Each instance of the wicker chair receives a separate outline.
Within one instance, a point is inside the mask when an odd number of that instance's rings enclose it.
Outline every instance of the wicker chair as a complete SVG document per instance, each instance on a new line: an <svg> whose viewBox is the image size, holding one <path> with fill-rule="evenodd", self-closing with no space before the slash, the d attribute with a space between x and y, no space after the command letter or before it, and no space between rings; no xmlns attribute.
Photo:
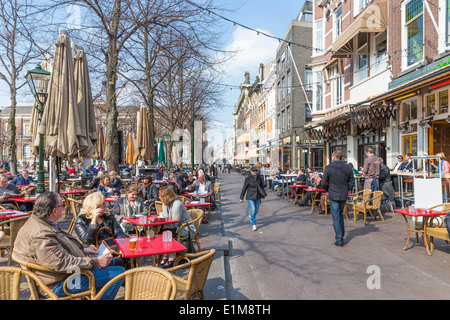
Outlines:
<svg viewBox="0 0 450 320"><path fill-rule="evenodd" d="M208 275L211 264L216 251L215 249L211 249L199 253L191 254L190 253L178 256L174 261L173 267L166 270L174 274L177 285L177 300L193 300L196 296L202 300L206 299L203 291ZM176 272L185 269L189 269L188 273L186 277L181 277L176 275ZM182 261L187 260L188 262L178 265Z"/></svg>
<svg viewBox="0 0 450 320"><path fill-rule="evenodd" d="M426 233L430 238L429 245L430 243L430 250L434 252L434 238L438 238L444 240L448 243L450 240L450 236L446 227L445 218L446 214L443 215L435 216L429 219L425 226L424 224L424 229ZM450 212L450 203L444 203L428 208L428 210L432 210L437 209L442 207L441 211L446 213Z"/></svg>
<svg viewBox="0 0 450 320"><path fill-rule="evenodd" d="M181 202L185 203L190 201L189 198L188 198L184 196L179 195L175 197L177 198L176 199L181 201Z"/></svg>
<svg viewBox="0 0 450 320"><path fill-rule="evenodd" d="M72 219L67 230L68 233L71 234L73 232L75 224L75 220L76 220L79 214L79 211L83 203L82 201L73 199L74 198L66 198L68 203L70 204L72 215Z"/></svg>
<svg viewBox="0 0 450 320"><path fill-rule="evenodd" d="M220 193L220 183L215 183L213 189L214 196L214 200L215 200L217 196L217 198L219 202L219 204L221 204Z"/></svg>
<svg viewBox="0 0 450 320"><path fill-rule="evenodd" d="M378 212L384 224L385 223L380 207L383 194L381 190L368 193L370 194L363 196L363 200L360 202L356 202L353 204L355 219L358 212L362 212L364 215L364 226L367 222L367 213L371 213L370 214L375 221L376 217L375 213Z"/></svg>
<svg viewBox="0 0 450 320"><path fill-rule="evenodd" d="M365 189L353 194L353 196L348 198L344 211L346 211L348 217L348 207L351 207L353 210L354 221L358 220L357 219L357 215L355 209L355 204L364 202L370 198L371 190Z"/></svg>
<svg viewBox="0 0 450 320"><path fill-rule="evenodd" d="M29 216L24 216L26 217L21 217L12 219L8 219L0 222L0 226L4 226L9 223L9 228L5 231L5 235L0 241L0 249L3 253L6 249L9 251L8 262L8 266L10 266L12 257L11 252L13 252L14 244L19 230L25 223L28 220Z"/></svg>
<svg viewBox="0 0 450 320"><path fill-rule="evenodd" d="M174 276L169 272L163 269L156 267L147 266L128 270L112 279L102 288L94 298L94 300L100 299L109 287L117 281L125 277L124 288L125 286L125 300L174 300L177 292L177 285Z"/></svg>
<svg viewBox="0 0 450 320"><path fill-rule="evenodd" d="M93 299L96 293L95 282L95 278L93 274L90 270L79 270L79 273L74 273L66 278L64 282L64 291L66 295L65 297L60 297L59 300L72 300L78 298L82 298ZM71 280L75 277L77 277L81 274L87 276L89 280L89 286L87 290L81 292L70 294L66 289L68 283L71 283ZM31 262L25 261L17 257L13 251L12 259L20 265L23 270L34 272L34 270L49 272L60 273L68 274L65 272L58 272L47 268L37 264ZM31 294L31 299L36 300L41 300L42 298L39 292L34 279L27 276L27 280Z"/></svg>
<svg viewBox="0 0 450 320"><path fill-rule="evenodd" d="M182 242L187 240L187 236L183 237L181 234L182 230L187 226L194 225L196 229L195 235L190 239L197 245L198 249L198 251L201 251L200 242L199 244L198 236L204 213L203 210L199 209L190 209L192 210L188 210L190 216L192 220L192 221L185 223L184 224L180 226L177 236L177 241L181 243Z"/></svg>
<svg viewBox="0 0 450 320"><path fill-rule="evenodd" d="M0 291L0 300L20 300L20 284L22 275L24 275L28 278L32 279L39 287L39 288L49 296L51 300L59 300L55 293L52 292L42 281L37 275L30 271L26 270L16 267L0 267L0 288L3 288Z"/></svg>
<svg viewBox="0 0 450 320"><path fill-rule="evenodd" d="M162 212L163 211L162 207L163 209L163 203L160 201L155 201L154 203L156 210L156 211L158 214Z"/></svg>

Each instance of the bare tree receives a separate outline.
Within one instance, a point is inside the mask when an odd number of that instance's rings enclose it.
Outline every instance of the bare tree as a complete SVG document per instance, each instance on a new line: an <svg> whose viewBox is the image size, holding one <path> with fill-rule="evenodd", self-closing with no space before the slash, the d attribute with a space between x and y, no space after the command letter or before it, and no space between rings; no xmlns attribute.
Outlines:
<svg viewBox="0 0 450 320"><path fill-rule="evenodd" d="M5 82L9 89L10 99L10 114L7 133L8 141L8 160L10 164L11 172L14 176L17 172L16 115L17 97L19 89L27 83L24 80L24 69L27 63L33 59L39 54L34 51L35 47L32 40L33 28L33 23L27 14L28 10L28 0L2 0L0 3L0 79Z"/></svg>

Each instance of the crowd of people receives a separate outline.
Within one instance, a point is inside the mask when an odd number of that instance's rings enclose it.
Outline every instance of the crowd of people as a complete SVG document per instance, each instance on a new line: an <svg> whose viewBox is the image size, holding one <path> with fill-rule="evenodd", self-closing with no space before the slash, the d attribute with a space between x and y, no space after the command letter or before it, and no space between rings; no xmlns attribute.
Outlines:
<svg viewBox="0 0 450 320"><path fill-rule="evenodd" d="M31 216L19 231L15 242L14 253L19 259L38 264L53 271L36 271L46 285L59 296L65 296L64 281L69 275L64 273L69 267L84 270L91 270L95 277L95 287L99 290L110 280L130 267L130 261L121 254L106 253L99 255L97 250L103 241L112 238L124 238L136 232L135 226L123 218L139 215L157 214L149 212L150 204L156 201L162 201L162 216L180 221L164 225L159 229L154 229L156 234L169 230L175 239L183 223L191 221L189 213L177 195L187 192L213 193L210 174L215 173L214 169L199 167L192 171L185 171L177 167L167 171L162 164L159 171L164 174L156 178L151 175L144 176L139 184L125 184L116 172L92 167L88 169L92 175L96 172L95 177L87 187L91 191L84 199L74 227L75 235L68 233L60 228L57 222L61 219L64 211L64 202L58 192L47 192L39 194L34 203ZM9 182L7 176L0 174L0 201L7 201L6 193L20 194L19 186L30 185L33 181L25 169L21 175ZM114 299L123 281L123 279L107 290L101 299ZM72 293L83 291L89 286L88 279L82 275L80 286L68 289ZM162 258L161 267L168 268L173 265L175 254L167 254ZM109 208L105 198L120 194L114 205ZM195 227L191 225L189 230L180 230L184 236L189 232L195 235Z"/></svg>

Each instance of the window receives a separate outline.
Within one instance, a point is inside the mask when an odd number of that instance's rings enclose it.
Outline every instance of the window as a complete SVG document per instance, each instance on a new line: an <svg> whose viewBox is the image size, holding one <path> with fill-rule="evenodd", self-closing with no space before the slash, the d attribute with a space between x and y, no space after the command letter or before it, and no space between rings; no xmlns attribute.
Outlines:
<svg viewBox="0 0 450 320"><path fill-rule="evenodd" d="M314 22L314 49L317 54L322 54L324 49L323 36L323 24L322 20L321 20Z"/></svg>
<svg viewBox="0 0 450 320"><path fill-rule="evenodd" d="M448 90L443 91L439 92L439 114L447 113L448 111Z"/></svg>
<svg viewBox="0 0 450 320"><path fill-rule="evenodd" d="M402 137L403 147L403 154L411 153L413 156L416 155L417 155L417 135L408 135Z"/></svg>
<svg viewBox="0 0 450 320"><path fill-rule="evenodd" d="M24 131L23 135L26 136L32 135L30 133L30 124L24 124Z"/></svg>
<svg viewBox="0 0 450 320"><path fill-rule="evenodd" d="M359 11L363 10L368 4L368 0L359 0Z"/></svg>
<svg viewBox="0 0 450 320"><path fill-rule="evenodd" d="M23 158L30 158L31 156L31 149L29 145L24 145L23 150Z"/></svg>
<svg viewBox="0 0 450 320"><path fill-rule="evenodd" d="M281 113L281 119L282 123L281 128L281 132L284 133L285 131L285 111L284 109Z"/></svg>
<svg viewBox="0 0 450 320"><path fill-rule="evenodd" d="M334 39L336 39L342 32L342 7L339 7L334 13Z"/></svg>
<svg viewBox="0 0 450 320"><path fill-rule="evenodd" d="M287 93L289 94L291 90L291 74L290 70L288 70L286 76L287 82L286 80Z"/></svg>
<svg viewBox="0 0 450 320"><path fill-rule="evenodd" d="M323 73L321 72L315 72L315 84L314 99L315 111L321 111L323 108Z"/></svg>
<svg viewBox="0 0 450 320"><path fill-rule="evenodd" d="M357 61L356 65L357 69L354 76L354 80L355 84L367 78L368 74L368 53L367 38L367 34L360 34L357 39L358 43L358 55L356 55L356 59Z"/></svg>
<svg viewBox="0 0 450 320"><path fill-rule="evenodd" d="M308 91L312 91L313 89L313 74L311 68L307 66L305 66L305 81L304 86L305 84L305 90Z"/></svg>
<svg viewBox="0 0 450 320"><path fill-rule="evenodd" d="M281 99L281 90L282 90L281 86L281 82L278 82L277 87L277 102L280 103Z"/></svg>
<svg viewBox="0 0 450 320"><path fill-rule="evenodd" d="M436 107L436 103L435 94L431 94L433 95L428 95L426 98L426 117L427 117L434 114L434 111Z"/></svg>
<svg viewBox="0 0 450 320"><path fill-rule="evenodd" d="M284 76L283 75L282 81L282 85L281 83L282 88L281 93L281 99L283 100L285 98L286 84L286 80Z"/></svg>
<svg viewBox="0 0 450 320"><path fill-rule="evenodd" d="M413 120L417 120L417 100L413 100L406 102L402 103L401 118L401 122L411 121Z"/></svg>
<svg viewBox="0 0 450 320"><path fill-rule="evenodd" d="M445 41L447 46L449 46L450 44L450 0L445 0Z"/></svg>
<svg viewBox="0 0 450 320"><path fill-rule="evenodd" d="M383 31L385 32L380 33L375 36L375 53L374 62L372 66L373 68L373 72L371 69L371 75L383 70L385 70L388 66L387 42L387 31Z"/></svg>
<svg viewBox="0 0 450 320"><path fill-rule="evenodd" d="M343 76L338 72L338 68L336 65L333 69L332 67L332 73L331 77L332 81L332 91L334 103L334 107L335 106L342 104L343 100Z"/></svg>
<svg viewBox="0 0 450 320"><path fill-rule="evenodd" d="M405 4L404 9L404 34L407 40L403 43L406 50L406 66L409 66L423 60L424 55L423 52L424 48L423 46L424 42L423 25L423 4L422 0L412 0Z"/></svg>
<svg viewBox="0 0 450 320"><path fill-rule="evenodd" d="M286 109L287 125L287 131L290 131L291 129L291 108L288 106Z"/></svg>

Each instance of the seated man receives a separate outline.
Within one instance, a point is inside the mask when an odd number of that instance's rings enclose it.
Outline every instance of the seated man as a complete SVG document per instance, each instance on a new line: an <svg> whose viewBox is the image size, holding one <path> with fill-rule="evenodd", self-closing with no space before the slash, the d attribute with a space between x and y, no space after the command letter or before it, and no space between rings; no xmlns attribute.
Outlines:
<svg viewBox="0 0 450 320"><path fill-rule="evenodd" d="M143 197L144 203L147 211L150 205L150 204L154 202L155 201L160 201L159 196L158 187L154 184L152 183L153 179L150 175L143 178L143 186L139 188L138 193L137 195Z"/></svg>
<svg viewBox="0 0 450 320"><path fill-rule="evenodd" d="M61 297L65 296L63 285L65 279L76 269L85 270L91 270L95 277L95 286L98 292L109 280L125 271L124 267L110 265L112 258L111 254L107 253L97 256L98 250L94 247L84 248L76 237L60 229L56 222L62 217L64 210L64 204L58 193L52 192L46 192L39 195L35 203L33 213L19 231L14 246L14 255L23 260L34 263L55 271L51 272L36 270L34 271L54 293ZM110 287L101 299L108 300L113 300L123 282L123 278ZM69 292L74 293L86 290L88 286L88 278L82 275L75 287L67 286ZM68 272L67 274L55 272Z"/></svg>
<svg viewBox="0 0 450 320"><path fill-rule="evenodd" d="M32 177L28 175L28 171L27 170L23 170L21 176L19 176L15 178L11 181L11 183L17 186L18 185L28 185L32 183L33 181Z"/></svg>
<svg viewBox="0 0 450 320"><path fill-rule="evenodd" d="M210 181L206 181L206 177L204 173L202 171L200 174L199 172L198 180L194 181L192 185L190 186L189 191L192 192L197 192L197 194L213 194L213 187L211 182Z"/></svg>
<svg viewBox="0 0 450 320"><path fill-rule="evenodd" d="M20 194L20 190L14 184L10 183L8 183L8 179L6 175L2 174L0 174L0 204L2 203L9 204L8 198L11 196L18 195ZM21 204L19 209L22 211L29 211L27 205L25 204Z"/></svg>

